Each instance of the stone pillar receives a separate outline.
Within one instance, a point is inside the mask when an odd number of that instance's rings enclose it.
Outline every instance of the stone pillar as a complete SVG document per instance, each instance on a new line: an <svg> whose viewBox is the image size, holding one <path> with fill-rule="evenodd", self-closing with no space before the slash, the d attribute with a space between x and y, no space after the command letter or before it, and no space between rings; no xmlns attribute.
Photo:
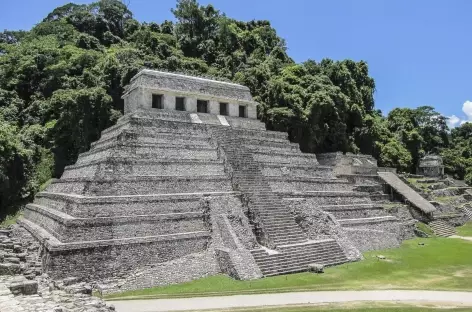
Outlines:
<svg viewBox="0 0 472 312"><path fill-rule="evenodd" d="M238 117L239 115L239 104L233 103L228 103L228 115L234 117Z"/></svg>
<svg viewBox="0 0 472 312"><path fill-rule="evenodd" d="M165 94L164 93L163 98L164 109L169 110L175 110L176 97L173 95Z"/></svg>
<svg viewBox="0 0 472 312"><path fill-rule="evenodd" d="M152 92L143 88L140 87L136 89L137 91L137 98L136 96L137 105L136 105L138 109L148 110L152 108Z"/></svg>
<svg viewBox="0 0 472 312"><path fill-rule="evenodd" d="M187 97L185 100L186 111L191 112L197 112L197 99L195 98Z"/></svg>
<svg viewBox="0 0 472 312"><path fill-rule="evenodd" d="M208 105L209 105L208 109L208 113L218 115L220 114L219 107L220 109L219 104L220 106L219 102L215 101L209 101Z"/></svg>
<svg viewBox="0 0 472 312"><path fill-rule="evenodd" d="M256 105L248 105L247 107L247 111L246 111L248 119L249 118L257 119L257 109Z"/></svg>

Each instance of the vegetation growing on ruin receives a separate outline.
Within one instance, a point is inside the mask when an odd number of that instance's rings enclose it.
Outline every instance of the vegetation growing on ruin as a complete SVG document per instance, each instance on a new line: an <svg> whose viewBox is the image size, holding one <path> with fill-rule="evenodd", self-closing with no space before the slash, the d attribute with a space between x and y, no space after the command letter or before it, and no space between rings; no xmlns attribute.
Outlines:
<svg viewBox="0 0 472 312"><path fill-rule="evenodd" d="M6 228L10 226L11 225L15 224L18 219L23 216L23 212L22 210L18 210L15 214L6 216L4 220L0 222L0 228Z"/></svg>
<svg viewBox="0 0 472 312"><path fill-rule="evenodd" d="M107 296L108 299L117 299L184 297L260 293L321 290L361 290L394 289L451 290L463 290L468 292L472 287L470 260L472 256L472 241L448 238L436 238L420 239L405 240L400 248L366 252L363 261L327 268L323 274L304 273L278 276L249 281L238 281L223 275L213 276L182 284L126 292ZM378 259L377 255L385 255L385 260Z"/></svg>
<svg viewBox="0 0 472 312"><path fill-rule="evenodd" d="M339 151L372 154L379 160L379 165L395 167L402 171L414 172L419 158L426 153L441 152L445 158L446 170L472 183L472 173L466 170L472 163L471 135L472 125L465 124L448 134L446 119L430 107L393 109L386 117L374 107L375 82L365 61L308 60L297 65L288 55L285 43L268 21L239 21L226 16L211 5L201 6L194 0L178 0L174 10L175 20L158 23L139 22L122 2L115 0L103 0L89 5L69 4L56 8L32 29L25 31L5 31L0 34L0 219L15 212L39 190L40 186L53 177L59 177L65 166L74 163L79 153L88 150L91 143L99 138L100 131L114 124L123 111L123 103L120 97L131 77L143 67L210 77L236 82L248 86L260 105L259 116L270 129L287 131L294 142L299 142L303 151L312 152Z"/></svg>
<svg viewBox="0 0 472 312"><path fill-rule="evenodd" d="M422 222L417 222L415 225L417 229L423 232L424 233L428 234L430 236L435 236L434 232L429 225L426 224Z"/></svg>

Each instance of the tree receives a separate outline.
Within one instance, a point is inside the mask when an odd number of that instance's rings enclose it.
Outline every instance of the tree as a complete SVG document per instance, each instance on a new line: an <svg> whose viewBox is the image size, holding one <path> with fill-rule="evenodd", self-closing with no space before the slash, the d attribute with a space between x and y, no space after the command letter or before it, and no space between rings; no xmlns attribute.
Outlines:
<svg viewBox="0 0 472 312"><path fill-rule="evenodd" d="M99 139L100 132L116 122L120 114L112 109L112 98L101 88L91 88L79 90L60 90L56 91L48 102L49 118L55 121L51 131L51 139L54 143L53 151L55 156L55 176L60 176L65 165L70 165L75 162L79 153L87 151L90 147L91 143Z"/></svg>

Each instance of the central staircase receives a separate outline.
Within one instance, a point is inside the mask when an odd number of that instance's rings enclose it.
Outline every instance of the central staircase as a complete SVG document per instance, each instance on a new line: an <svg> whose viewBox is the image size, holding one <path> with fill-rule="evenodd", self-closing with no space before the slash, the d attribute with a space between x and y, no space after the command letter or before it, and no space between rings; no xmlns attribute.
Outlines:
<svg viewBox="0 0 472 312"><path fill-rule="evenodd" d="M280 197L274 193L262 173L257 162L254 161L252 154L243 144L244 139L239 136L237 130L231 129L230 130L218 128L213 134L217 139L226 156L227 163L231 166L232 171L232 183L235 190L241 192L247 196L250 215L250 220L256 221L255 227L256 235L259 239L261 243L273 248L279 246L306 242L307 239L287 209L282 203Z"/></svg>
<svg viewBox="0 0 472 312"><path fill-rule="evenodd" d="M306 271L309 263L317 263L327 265L333 265L349 261L335 240L309 241L283 202L281 196L274 192L262 171L258 162L254 160L254 153L244 145L248 140L243 136L247 135L248 130L243 130L215 128L209 128L225 155L227 164L231 168L232 183L234 191L239 191L247 197L249 218L253 224L255 234L260 244L265 247L250 251L265 277L267 276ZM269 133L265 131L257 131L257 135L283 135L278 133Z"/></svg>
<svg viewBox="0 0 472 312"><path fill-rule="evenodd" d="M308 265L313 263L322 264L326 266L334 265L344 263L348 261L344 253L335 240L327 240L323 241L319 241L279 247L276 252L269 253L269 251L263 249L259 249L251 251L254 258L264 276L269 276L306 271Z"/></svg>

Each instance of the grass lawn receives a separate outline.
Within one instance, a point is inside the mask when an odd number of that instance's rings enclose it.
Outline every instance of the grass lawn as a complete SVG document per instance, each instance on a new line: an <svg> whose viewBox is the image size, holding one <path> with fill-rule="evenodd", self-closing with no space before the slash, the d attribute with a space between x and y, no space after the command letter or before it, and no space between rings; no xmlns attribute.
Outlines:
<svg viewBox="0 0 472 312"><path fill-rule="evenodd" d="M129 298L158 298L203 296L258 293L322 290L364 290L387 289L460 290L472 291L472 242L460 239L444 238L434 238L423 239L417 238L406 241L398 248L364 253L365 260L354 263L350 263L334 267L326 268L324 274L302 273L278 276L249 281L240 281L234 280L224 275L213 276L181 284L159 287L108 295L106 299ZM379 260L376 255L384 255L387 259ZM421 241L425 245L418 245Z"/></svg>
<svg viewBox="0 0 472 312"><path fill-rule="evenodd" d="M467 236L472 237L472 221L469 221L469 222L462 226L457 228L458 235L463 236Z"/></svg>
<svg viewBox="0 0 472 312"><path fill-rule="evenodd" d="M224 310L228 312L247 312L251 311L266 312L308 312L317 311L321 312L325 311L330 312L347 312L352 311L359 312L363 311L370 312L438 312L442 311L461 312L472 311L472 308L462 308L446 307L439 305L430 305L416 306L411 304L407 304L386 302L371 302L367 303L361 302L354 302L352 303L319 305L303 306L289 306L279 307L281 306L258 308L245 308Z"/></svg>

